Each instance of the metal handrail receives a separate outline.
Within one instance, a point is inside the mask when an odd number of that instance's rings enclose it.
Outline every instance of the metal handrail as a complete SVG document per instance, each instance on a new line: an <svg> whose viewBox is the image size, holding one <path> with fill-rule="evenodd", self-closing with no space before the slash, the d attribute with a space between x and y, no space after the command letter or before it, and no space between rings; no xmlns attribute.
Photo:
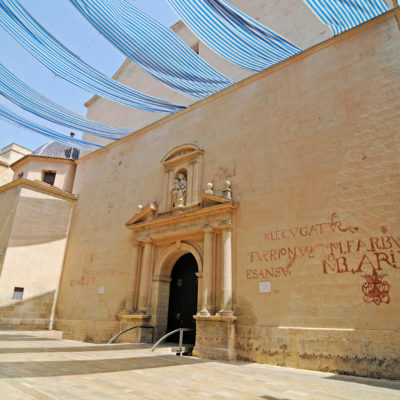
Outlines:
<svg viewBox="0 0 400 400"><path fill-rule="evenodd" d="M183 353L183 346L182 348L183 342L183 332L186 331L193 331L193 329L187 328L179 328L170 332L165 335L155 343L151 350L152 351L162 342L167 338L172 335L178 332L179 330L179 348L178 352L178 354L179 352L181 357Z"/></svg>
<svg viewBox="0 0 400 400"><path fill-rule="evenodd" d="M137 328L147 328L152 329L152 343L153 341L154 331L154 327L153 326L145 325L142 325L138 326L134 326L126 329L118 333L118 334L111 338L107 344L109 344L113 343L113 341L123 334L131 330L133 330Z"/></svg>

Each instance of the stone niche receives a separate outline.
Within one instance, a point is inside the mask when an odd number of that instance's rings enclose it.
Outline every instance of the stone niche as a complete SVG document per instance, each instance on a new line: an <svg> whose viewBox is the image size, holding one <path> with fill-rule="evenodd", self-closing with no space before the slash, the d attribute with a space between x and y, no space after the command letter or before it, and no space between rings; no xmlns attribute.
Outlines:
<svg viewBox="0 0 400 400"><path fill-rule="evenodd" d="M198 194L196 193L200 190L201 180L201 176L203 157L203 150L192 144L186 144L175 148L166 155L161 161L165 170L164 185L165 189L162 202L160 206L160 212L168 211L172 209L177 209L182 210L189 209L199 203Z"/></svg>

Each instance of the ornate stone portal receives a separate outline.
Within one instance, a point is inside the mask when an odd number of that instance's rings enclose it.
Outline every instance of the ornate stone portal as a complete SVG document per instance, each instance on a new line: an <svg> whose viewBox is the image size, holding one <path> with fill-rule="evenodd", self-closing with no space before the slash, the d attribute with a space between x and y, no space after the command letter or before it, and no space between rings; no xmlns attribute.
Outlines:
<svg viewBox="0 0 400 400"><path fill-rule="evenodd" d="M234 214L239 204L228 198L206 193L198 190L202 151L191 144L172 151L162 162L166 170L166 180L169 191L164 191L163 208L160 212L158 205L153 202L142 208L125 224L132 232L132 253L129 291L126 306L127 310L119 317L124 321L128 318L131 325L147 323L155 327L155 339L159 338L166 333L171 272L177 260L186 253L191 253L196 260L198 268L198 311L196 317L196 342L194 351L196 355L209 358L228 359L235 359L234 347L235 317L232 310L233 228ZM138 332L138 341L150 340L150 333ZM176 178L171 186L171 176Z"/></svg>

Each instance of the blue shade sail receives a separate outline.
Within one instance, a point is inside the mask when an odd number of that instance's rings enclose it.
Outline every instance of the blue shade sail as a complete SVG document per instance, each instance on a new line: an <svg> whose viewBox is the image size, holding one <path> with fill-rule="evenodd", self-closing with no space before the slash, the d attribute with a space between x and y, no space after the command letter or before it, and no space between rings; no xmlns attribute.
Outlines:
<svg viewBox="0 0 400 400"><path fill-rule="evenodd" d="M235 83L220 73L207 63L183 42L173 31L161 24L126 0L69 0L91 24L117 48L135 63L168 86L177 91L196 98L203 98L213 94Z"/></svg>
<svg viewBox="0 0 400 400"><path fill-rule="evenodd" d="M47 120L64 126L111 139L118 139L132 132L131 130L123 129L95 122L68 109L44 96L32 88L21 80L10 71L0 62L0 94L24 109L34 114Z"/></svg>
<svg viewBox="0 0 400 400"><path fill-rule="evenodd" d="M197 36L222 57L244 68L255 71L261 71L298 53L302 50L284 38L243 13L223 0L166 0L185 23Z"/></svg>
<svg viewBox="0 0 400 400"><path fill-rule="evenodd" d="M77 56L66 48L53 36L48 32L15 0L0 0L0 26L34 57L47 68L55 74L73 84L98 95L128 106L147 111L173 113L185 107L172 104L166 101L149 96L136 91L110 78L88 65Z"/></svg>
<svg viewBox="0 0 400 400"><path fill-rule="evenodd" d="M311 8L322 22L330 27L335 36L342 33L379 15L389 10L384 0L304 0L307 5Z"/></svg>
<svg viewBox="0 0 400 400"><path fill-rule="evenodd" d="M34 132L41 135L54 140L61 143L72 146L76 148L88 150L96 150L104 146L93 143L85 141L75 138L69 137L44 126L37 124L28 120L23 117L18 115L4 106L0 104L0 119L17 126Z"/></svg>

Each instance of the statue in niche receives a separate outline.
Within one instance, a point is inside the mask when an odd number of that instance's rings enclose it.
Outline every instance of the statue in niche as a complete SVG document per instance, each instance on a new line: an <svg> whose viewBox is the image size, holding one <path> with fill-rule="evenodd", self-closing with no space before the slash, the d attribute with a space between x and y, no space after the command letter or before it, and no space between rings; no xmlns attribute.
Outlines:
<svg viewBox="0 0 400 400"><path fill-rule="evenodd" d="M186 202L187 182L186 175L183 173L178 173L175 178L172 194L172 203L174 208L181 207L185 206Z"/></svg>

